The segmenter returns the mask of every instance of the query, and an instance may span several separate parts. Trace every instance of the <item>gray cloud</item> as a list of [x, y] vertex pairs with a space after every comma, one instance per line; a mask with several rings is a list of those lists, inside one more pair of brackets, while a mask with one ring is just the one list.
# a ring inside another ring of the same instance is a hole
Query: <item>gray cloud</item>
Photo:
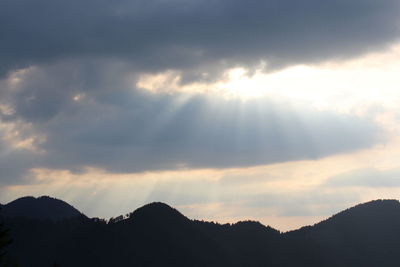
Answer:
[[[3, 87], [1, 100], [12, 108], [13, 114], [3, 114], [1, 118], [9, 123], [23, 122], [32, 126], [26, 135], [39, 136], [46, 141], [34, 143], [43, 154], [25, 151], [10, 162], [6, 160], [8, 167], [21, 171], [34, 167], [66, 169], [78, 172], [89, 166], [102, 168], [111, 172], [140, 172], [144, 171], [186, 168], [220, 168], [249, 166], [305, 159], [315, 159], [334, 154], [365, 148], [385, 140], [382, 130], [371, 121], [350, 115], [327, 112], [316, 112], [309, 108], [267, 99], [259, 99], [245, 102], [235, 99], [226, 99], [204, 95], [162, 94], [150, 94], [132, 87], [132, 72], [129, 65], [112, 62], [99, 64], [87, 62], [71, 62], [52, 65], [46, 68], [35, 68], [22, 75], [19, 83], [9, 88]], [[83, 94], [79, 102], [72, 99], [77, 94]]]
[[30, 169], [39, 166], [36, 161], [34, 157], [35, 155], [29, 152], [15, 152], [11, 153], [1, 153], [0, 158], [0, 167], [1, 171], [0, 176], [0, 187], [4, 185], [11, 184], [26, 184], [31, 182], [28, 176]]
[[[30, 169], [40, 165], [40, 160], [36, 153], [29, 149], [25, 149], [13, 147], [13, 143], [9, 136], [10, 134], [1, 127], [0, 128], [0, 186], [7, 184], [14, 184], [29, 183], [28, 175]], [[28, 138], [29, 132], [24, 127], [20, 126], [11, 131], [18, 131], [20, 137], [24, 138]], [[0, 119], [0, 127], [2, 125], [2, 121]], [[18, 125], [17, 121], [15, 124]], [[13, 140], [16, 142], [18, 140]]]
[[374, 169], [364, 169], [356, 170], [351, 172], [338, 175], [330, 178], [325, 184], [326, 186], [341, 187], [369, 187], [373, 188], [388, 187], [400, 187], [400, 169], [380, 170]]
[[[176, 105], [176, 100], [169, 96], [160, 97], [156, 100], [142, 96], [141, 104], [135, 104], [132, 110], [128, 107], [113, 107], [108, 110], [95, 106], [88, 110], [84, 109], [73, 120], [60, 118], [45, 124], [47, 139], [44, 149], [55, 152], [52, 158], [58, 162], [73, 160], [77, 164], [108, 166], [115, 171], [141, 171], [149, 169], [157, 169], [185, 167], [222, 167], [245, 166], [309, 158], [318, 158], [328, 155], [366, 147], [379, 141], [378, 135], [379, 129], [370, 122], [353, 117], [341, 116], [327, 113], [323, 114], [315, 114], [310, 111], [304, 111], [300, 114], [286, 110], [279, 105], [266, 101], [260, 111], [254, 108], [254, 103], [246, 103], [244, 107], [234, 101], [222, 101], [216, 104], [227, 106], [220, 110], [212, 110], [216, 100], [210, 100], [199, 96], [191, 99], [170, 118], [163, 117]], [[241, 108], [246, 110], [239, 114]]]
[[289, 64], [313, 62], [329, 59], [345, 58], [383, 47], [398, 39], [399, 33], [398, 20], [400, 3], [396, 0], [334, 0], [330, 1], [308, 0], [303, 1], [275, 0], [262, 1], [216, 0], [210, 1], [190, 0], [186, 1], [176, 0], [164, 1], [160, 0], [132, 1], [124, 0], [110, 1], [102, 0], [68, 1], [38, 0], [33, 2], [28, 0], [0, 0], [0, 72], [3, 76], [10, 71], [32, 65], [43, 64], [75, 58], [117, 58], [129, 62], [139, 71], [161, 71], [167, 69], [184, 70], [184, 80], [198, 79], [203, 72], [208, 72], [211, 76], [221, 70], [236, 65], [251, 66], [265, 59], [273, 69]]

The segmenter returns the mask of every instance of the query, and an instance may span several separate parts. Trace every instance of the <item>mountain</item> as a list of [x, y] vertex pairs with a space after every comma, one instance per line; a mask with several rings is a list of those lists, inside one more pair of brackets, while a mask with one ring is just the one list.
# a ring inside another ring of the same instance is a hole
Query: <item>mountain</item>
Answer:
[[10, 218], [19, 217], [42, 220], [53, 220], [55, 221], [64, 219], [69, 218], [84, 216], [84, 215], [72, 206], [65, 202], [57, 199], [46, 196], [36, 198], [28, 196], [29, 197], [23, 197], [1, 206], [0, 216], [2, 216]]
[[375, 200], [348, 209], [337, 214], [326, 220], [312, 226], [302, 228], [285, 234], [286, 243], [291, 245], [286, 247], [295, 258], [307, 260], [312, 258], [317, 266], [399, 266], [400, 258], [398, 251], [398, 243], [400, 239], [400, 203], [396, 200]]
[[151, 203], [140, 208], [133, 212], [126, 220], [122, 220], [110, 225], [110, 229], [114, 234], [111, 238], [116, 238], [117, 242], [125, 245], [119, 247], [118, 252], [122, 261], [117, 264], [119, 266], [224, 266], [233, 265], [222, 246], [215, 240], [202, 231], [189, 219], [173, 208], [163, 203]]
[[110, 220], [90, 219], [83, 216], [65, 216], [64, 209], [60, 209], [60, 214], [56, 216], [56, 212], [52, 212], [52, 218], [67, 218], [62, 220], [42, 220], [43, 216], [13, 216], [3, 217], [4, 223], [9, 229], [13, 242], [8, 248], [8, 263], [18, 262], [19, 266], [51, 266], [56, 263], [60, 266], [206, 266], [228, 267], [286, 266], [398, 266], [400, 255], [397, 250], [397, 245], [400, 238], [400, 203], [396, 200], [376, 200], [347, 209], [320, 223], [289, 232], [283, 233], [254, 221], [244, 221], [233, 224], [221, 224], [189, 219], [175, 209], [163, 203], [152, 203], [135, 210], [126, 218], [122, 216]]

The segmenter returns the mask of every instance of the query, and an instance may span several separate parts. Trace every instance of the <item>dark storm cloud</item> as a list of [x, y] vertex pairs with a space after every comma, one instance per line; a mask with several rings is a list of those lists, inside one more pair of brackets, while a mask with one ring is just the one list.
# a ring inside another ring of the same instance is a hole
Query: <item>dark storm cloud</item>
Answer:
[[33, 65], [65, 60], [67, 58], [119, 58], [130, 62], [140, 71], [159, 71], [167, 69], [185, 70], [183, 80], [198, 79], [203, 72], [208, 72], [211, 76], [221, 70], [236, 65], [251, 66], [265, 60], [269, 62], [273, 68], [289, 64], [313, 62], [322, 60], [352, 56], [371, 50], [380, 48], [396, 40], [399, 34], [398, 19], [400, 2], [396, 0], [333, 0], [329, 1], [311, 0], [296, 1], [286, 0], [249, 1], [229, 0], [214, 0], [210, 1], [190, 0], [130, 0], [107, 1], [103, 0], [0, 0], [0, 71], [3, 75], [9, 71]]
[[[185, 168], [219, 168], [249, 166], [305, 159], [315, 159], [329, 155], [361, 149], [385, 141], [382, 130], [372, 122], [355, 116], [328, 112], [317, 112], [309, 108], [267, 99], [245, 101], [200, 95], [170, 94], [151, 94], [134, 88], [135, 73], [130, 71], [130, 66], [119, 62], [65, 62], [42, 68], [30, 69], [20, 76], [20, 81], [7, 88], [5, 81], [0, 104], [11, 106], [13, 113], [1, 115], [4, 122], [29, 125], [29, 134], [43, 141], [34, 143], [40, 153], [22, 150], [4, 156], [0, 163], [23, 173], [31, 168], [43, 168], [64, 169], [79, 172], [88, 166], [101, 168], [111, 172], [136, 172]], [[19, 175], [1, 173], [2, 179], [6, 183], [6, 175], [15, 177]], [[83, 97], [78, 101], [72, 100], [78, 93]]]

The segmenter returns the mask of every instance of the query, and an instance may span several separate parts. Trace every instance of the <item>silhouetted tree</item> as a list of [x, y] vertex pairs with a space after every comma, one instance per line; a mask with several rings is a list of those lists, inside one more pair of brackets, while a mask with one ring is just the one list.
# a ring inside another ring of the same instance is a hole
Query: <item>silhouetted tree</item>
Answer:
[[123, 220], [124, 218], [124, 216], [122, 215], [119, 216], [114, 218], [115, 217], [111, 217], [108, 223], [110, 224], [119, 222]]

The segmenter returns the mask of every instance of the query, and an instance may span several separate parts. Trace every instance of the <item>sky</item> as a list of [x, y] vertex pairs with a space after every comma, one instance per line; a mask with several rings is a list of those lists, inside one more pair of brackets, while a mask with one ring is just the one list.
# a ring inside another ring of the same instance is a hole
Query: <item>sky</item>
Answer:
[[400, 2], [396, 0], [333, 0], [329, 1], [249, 0], [114, 0], [0, 0], [0, 203], [7, 203], [19, 197], [48, 195], [65, 200], [89, 216], [107, 218], [128, 213], [149, 202], [162, 201], [176, 208], [190, 218], [217, 221], [223, 223], [251, 219], [284, 231], [315, 223], [355, 204], [375, 199], [398, 198], [400, 189]]

